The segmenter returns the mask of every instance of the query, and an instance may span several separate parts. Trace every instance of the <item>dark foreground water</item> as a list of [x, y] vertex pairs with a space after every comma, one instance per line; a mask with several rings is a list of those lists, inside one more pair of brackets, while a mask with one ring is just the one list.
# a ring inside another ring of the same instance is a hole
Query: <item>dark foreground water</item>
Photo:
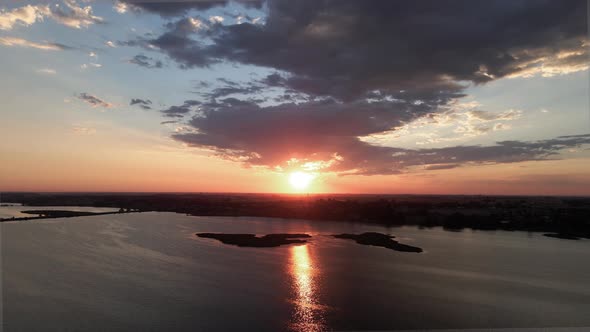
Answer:
[[[394, 228], [342, 223], [256, 218], [193, 217], [170, 213], [141, 213], [5, 223], [1, 224], [4, 331], [224, 331], [233, 330], [264, 331], [379, 330], [443, 328], [565, 327], [590, 326], [590, 241], [569, 241], [520, 232], [447, 232], [440, 229], [422, 230], [410, 227]], [[274, 248], [242, 248], [224, 245], [214, 240], [193, 237], [195, 232], [266, 233], [305, 232], [314, 235], [309, 244]], [[358, 233], [367, 231], [390, 232], [401, 242], [424, 248], [424, 253], [403, 253], [329, 237], [333, 233]]]

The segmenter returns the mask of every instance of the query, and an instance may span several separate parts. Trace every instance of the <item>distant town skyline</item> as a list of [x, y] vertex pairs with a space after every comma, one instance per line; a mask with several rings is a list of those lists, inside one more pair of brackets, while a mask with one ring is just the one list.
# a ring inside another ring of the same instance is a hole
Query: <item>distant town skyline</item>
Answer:
[[0, 191], [227, 192], [553, 195], [590, 195], [590, 110], [588, 12], [586, 0], [558, 1], [412, 1], [308, 0], [122, 1], [3, 1], [0, 5], [0, 89], [1, 106], [0, 155]]

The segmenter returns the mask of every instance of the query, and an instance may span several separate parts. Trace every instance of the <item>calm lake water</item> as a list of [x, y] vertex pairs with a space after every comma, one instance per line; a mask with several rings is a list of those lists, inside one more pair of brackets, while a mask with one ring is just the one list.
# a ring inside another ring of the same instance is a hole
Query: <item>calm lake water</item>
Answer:
[[[171, 213], [136, 213], [7, 223], [1, 223], [4, 320], [5, 331], [39, 331], [43, 330], [92, 331], [220, 331], [236, 330], [269, 331], [378, 330], [446, 328], [561, 327], [590, 326], [590, 241], [567, 241], [524, 232], [448, 232], [440, 229], [390, 228], [360, 224], [259, 218], [194, 217]], [[314, 236], [307, 245], [272, 248], [242, 248], [225, 245], [215, 240], [194, 237], [195, 232], [258, 233], [306, 232]], [[333, 233], [358, 233], [366, 231], [386, 232], [396, 236], [400, 242], [424, 248], [424, 253], [403, 253], [329, 237]]]

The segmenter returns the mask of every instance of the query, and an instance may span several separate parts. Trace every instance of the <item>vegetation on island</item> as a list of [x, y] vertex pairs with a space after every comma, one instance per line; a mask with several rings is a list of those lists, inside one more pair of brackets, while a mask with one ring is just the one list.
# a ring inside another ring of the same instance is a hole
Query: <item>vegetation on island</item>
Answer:
[[304, 240], [312, 237], [307, 234], [270, 234], [259, 237], [254, 234], [234, 234], [212, 233], [197, 233], [197, 237], [215, 239], [225, 244], [238, 246], [241, 247], [276, 247], [289, 244], [302, 244], [308, 242]]
[[358, 235], [352, 234], [343, 234], [333, 235], [333, 237], [341, 239], [348, 239], [353, 240], [358, 244], [374, 246], [382, 247], [397, 251], [406, 252], [410, 252], [419, 253], [423, 251], [421, 248], [408, 245], [400, 243], [394, 239], [393, 241], [394, 236], [373, 232], [367, 232]]

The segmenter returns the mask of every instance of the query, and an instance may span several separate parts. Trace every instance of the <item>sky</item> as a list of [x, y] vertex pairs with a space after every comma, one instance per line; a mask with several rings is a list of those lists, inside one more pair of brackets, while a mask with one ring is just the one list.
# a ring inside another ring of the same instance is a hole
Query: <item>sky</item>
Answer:
[[[98, 1], [84, 0], [36, 1], [0, 0], [0, 191], [103, 192], [241, 192], [550, 195], [590, 195], [590, 123], [588, 10], [586, 0], [411, 1], [309, 0]], [[293, 174], [304, 175], [310, 186], [293, 185]]]

